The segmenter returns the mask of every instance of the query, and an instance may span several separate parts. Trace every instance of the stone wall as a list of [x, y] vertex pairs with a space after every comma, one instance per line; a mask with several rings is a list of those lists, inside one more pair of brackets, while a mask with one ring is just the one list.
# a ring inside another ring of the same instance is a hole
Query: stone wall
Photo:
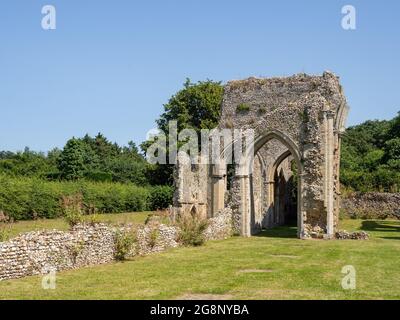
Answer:
[[[136, 240], [131, 249], [129, 256], [144, 255], [155, 253], [179, 246], [179, 227], [172, 225], [167, 225], [157, 222], [152, 222], [146, 225], [142, 225], [136, 228], [131, 225], [116, 228], [105, 224], [87, 225], [78, 225], [70, 231], [40, 231], [25, 233], [7, 242], [0, 243], [0, 280], [19, 278], [32, 275], [46, 274], [52, 271], [58, 271], [79, 268], [87, 266], [109, 263], [115, 260], [115, 239], [117, 231], [131, 231], [136, 233]], [[232, 232], [231, 212], [222, 212], [215, 217], [209, 220], [208, 226], [204, 233], [205, 240], [225, 239], [230, 236]]]
[[155, 253], [164, 251], [169, 248], [174, 248], [179, 246], [178, 239], [179, 229], [175, 226], [169, 226], [162, 224], [155, 224], [145, 225], [137, 230], [137, 241], [134, 249], [131, 256], [138, 255], [146, 255], [151, 253]]
[[23, 234], [7, 242], [0, 243], [0, 280], [47, 273], [53, 270], [56, 271], [78, 268], [85, 266], [106, 263], [110, 262], [114, 260], [114, 233], [108, 226], [101, 224], [95, 226], [81, 225], [68, 232], [56, 231], [47, 231], [31, 232]]
[[175, 179], [174, 208], [174, 215], [178, 216], [188, 214], [196, 215], [200, 218], [205, 218], [209, 215], [210, 205], [208, 205], [207, 195], [209, 186], [207, 178], [208, 176], [208, 167], [203, 160], [199, 156], [198, 161], [199, 162], [194, 164], [186, 153], [180, 151], [177, 156], [177, 161], [174, 172]]
[[206, 240], [222, 240], [231, 237], [233, 233], [234, 229], [233, 230], [232, 210], [229, 208], [225, 208], [220, 211], [212, 218], [208, 219], [208, 225], [205, 231], [204, 230], [204, 235]]
[[344, 215], [353, 218], [376, 219], [400, 219], [400, 193], [379, 193], [375, 192], [361, 193], [362, 192], [346, 195], [342, 200], [342, 211]]

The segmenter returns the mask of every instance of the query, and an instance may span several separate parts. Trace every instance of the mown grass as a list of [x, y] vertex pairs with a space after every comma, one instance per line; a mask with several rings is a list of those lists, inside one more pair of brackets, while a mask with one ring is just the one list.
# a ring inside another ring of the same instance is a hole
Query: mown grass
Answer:
[[[352, 230], [360, 229], [370, 233], [371, 239], [367, 241], [341, 240], [299, 240], [295, 238], [296, 229], [287, 227], [273, 229], [251, 238], [236, 237], [222, 241], [210, 241], [204, 247], [172, 249], [166, 252], [149, 256], [135, 258], [130, 261], [57, 273], [57, 288], [53, 290], [43, 290], [41, 286], [41, 277], [37, 276], [0, 282], [0, 299], [173, 299], [211, 294], [218, 297], [237, 299], [400, 299], [400, 279], [399, 275], [400, 253], [400, 221], [374, 221], [346, 220], [341, 222], [341, 229]], [[342, 267], [346, 265], [353, 265], [357, 272], [357, 290], [345, 290], [341, 288]]]
[[[10, 226], [10, 237], [14, 237], [21, 233], [32, 231], [47, 230], [57, 229], [58, 230], [68, 230], [69, 226], [64, 218], [58, 218], [54, 219], [42, 219], [27, 221], [18, 221], [14, 223]], [[113, 224], [126, 223], [130, 223], [137, 224], [144, 223], [146, 219], [151, 212], [134, 212], [132, 213], [104, 214], [100, 214], [96, 215], [99, 222], [105, 222]], [[90, 216], [84, 216], [84, 220], [90, 221]]]

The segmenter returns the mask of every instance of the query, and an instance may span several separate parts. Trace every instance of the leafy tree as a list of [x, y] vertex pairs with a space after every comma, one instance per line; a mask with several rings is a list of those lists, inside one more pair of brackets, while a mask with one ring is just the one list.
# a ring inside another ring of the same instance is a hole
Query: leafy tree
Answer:
[[391, 192], [399, 190], [400, 182], [400, 112], [399, 115], [393, 119], [388, 121], [368, 121], [359, 125], [348, 128], [346, 131], [342, 141], [341, 181], [346, 187], [360, 191], [384, 191]]
[[60, 155], [58, 162], [58, 168], [61, 173], [61, 178], [68, 180], [74, 180], [78, 179], [83, 178], [86, 172], [97, 167], [98, 165], [98, 159], [96, 154], [80, 139], [73, 138], [68, 141]]
[[211, 129], [216, 127], [220, 118], [221, 107], [223, 91], [223, 87], [220, 82], [215, 82], [210, 80], [197, 82], [199, 83], [193, 84], [188, 78], [184, 84], [184, 88], [170, 98], [167, 104], [164, 105], [165, 111], [156, 122], [159, 129], [168, 134], [168, 122], [172, 120], [177, 120], [178, 124], [178, 131], [182, 130], [186, 128], [191, 128], [199, 131], [202, 129]]
[[[210, 80], [193, 83], [187, 78], [183, 88], [170, 98], [167, 104], [164, 105], [164, 112], [156, 122], [159, 129], [167, 136], [169, 132], [169, 121], [176, 120], [178, 132], [184, 129], [189, 128], [194, 129], [199, 134], [201, 129], [212, 129], [216, 127], [220, 118], [221, 106], [223, 94], [223, 87], [220, 82], [215, 82]], [[172, 184], [172, 180], [173, 165], [158, 165], [149, 166], [148, 173], [148, 177], [152, 183], [159, 184]], [[146, 141], [140, 145], [145, 154], [147, 149], [152, 142]]]
[[44, 153], [36, 152], [29, 150], [29, 148], [25, 148], [24, 152], [19, 152], [15, 153], [7, 151], [0, 152], [0, 172], [6, 173], [10, 175], [19, 176], [31, 176], [45, 178], [47, 174], [47, 172], [56, 170], [56, 164], [49, 162], [45, 154]]
[[385, 145], [384, 149], [388, 160], [400, 160], [400, 137], [397, 137], [386, 142]]

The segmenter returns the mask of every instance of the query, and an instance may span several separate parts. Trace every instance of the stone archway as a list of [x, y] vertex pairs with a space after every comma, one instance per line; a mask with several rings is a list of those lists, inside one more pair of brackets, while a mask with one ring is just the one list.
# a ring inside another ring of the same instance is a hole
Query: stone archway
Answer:
[[[245, 157], [249, 160], [242, 164], [244, 167], [248, 166], [248, 168], [237, 168], [236, 171], [240, 173], [235, 175], [235, 181], [232, 193], [230, 197], [235, 199], [235, 201], [240, 203], [239, 207], [233, 210], [234, 214], [238, 223], [237, 228], [242, 236], [250, 236], [262, 230], [262, 225], [254, 219], [255, 213], [254, 204], [256, 200], [254, 196], [254, 161], [250, 161], [255, 157], [249, 154]], [[265, 177], [265, 182], [270, 184], [269, 188], [265, 188], [263, 192], [268, 193], [267, 207], [272, 202], [273, 192], [271, 192], [274, 187], [271, 183], [273, 174], [281, 162], [290, 155], [292, 156], [298, 169], [297, 196], [297, 228], [299, 238], [304, 232], [304, 222], [306, 214], [303, 209], [302, 184], [304, 167], [300, 157], [300, 153], [298, 147], [292, 139], [279, 130], [265, 131], [255, 139], [254, 150], [250, 151], [257, 155], [261, 148], [267, 144], [270, 140], [278, 140], [287, 150], [280, 155], [275, 161], [273, 165], [268, 171]], [[214, 192], [222, 192], [222, 190], [214, 189]], [[232, 203], [227, 205], [233, 207]]]

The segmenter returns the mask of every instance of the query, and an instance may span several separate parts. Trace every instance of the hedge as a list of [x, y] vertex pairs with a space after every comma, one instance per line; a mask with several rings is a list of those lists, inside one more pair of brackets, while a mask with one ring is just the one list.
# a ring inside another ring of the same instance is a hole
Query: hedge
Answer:
[[87, 181], [65, 182], [50, 182], [36, 178], [16, 177], [12, 177], [5, 175], [0, 175], [0, 210], [15, 220], [27, 220], [35, 218], [54, 218], [62, 215], [60, 199], [64, 196], [82, 193], [84, 205], [88, 207], [95, 207], [99, 213], [115, 213], [154, 210], [167, 208], [172, 202], [173, 189], [169, 186], [141, 187], [130, 184], [126, 184], [106, 182], [91, 182]]

